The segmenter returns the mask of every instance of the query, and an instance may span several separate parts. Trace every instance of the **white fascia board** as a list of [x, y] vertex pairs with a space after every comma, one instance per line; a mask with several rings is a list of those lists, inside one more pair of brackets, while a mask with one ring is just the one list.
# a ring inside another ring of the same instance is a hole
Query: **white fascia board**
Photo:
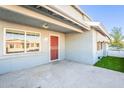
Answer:
[[34, 11], [24, 8], [20, 6], [14, 5], [1, 5], [0, 7], [14, 12], [19, 13], [23, 15], [38, 19], [39, 20], [41, 20], [54, 24], [64, 27], [73, 31], [82, 33], [83, 31], [82, 30], [69, 25], [54, 19], [46, 16], [38, 13]]
[[85, 22], [86, 21], [82, 22], [82, 23], [77, 20], [76, 20], [69, 15], [67, 16], [64, 12], [60, 10], [55, 7], [53, 6], [55, 5], [41, 5], [42, 7], [47, 8], [47, 9], [52, 11], [58, 14], [71, 21], [77, 24], [85, 29], [90, 30], [89, 24], [88, 26]]
[[99, 22], [87, 22], [87, 24], [88, 24], [92, 27], [94, 27], [100, 29], [100, 31], [104, 34], [110, 39], [111, 39], [110, 35], [109, 34], [106, 30], [104, 26]]
[[103, 24], [99, 23], [99, 27], [104, 34], [111, 40], [111, 38], [109, 34], [105, 28]]

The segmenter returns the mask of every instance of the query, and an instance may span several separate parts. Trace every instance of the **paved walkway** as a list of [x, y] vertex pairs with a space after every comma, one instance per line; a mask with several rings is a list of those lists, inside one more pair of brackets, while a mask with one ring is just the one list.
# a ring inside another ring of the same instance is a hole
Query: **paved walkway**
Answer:
[[105, 69], [92, 66], [80, 64], [80, 63], [71, 62], [65, 61], [60, 61], [62, 62], [57, 62], [49, 64], [43, 65], [33, 68], [25, 70], [13, 72], [14, 73], [10, 73], [3, 75], [0, 76], [0, 87], [22, 87], [20, 88], [27, 87], [35, 87], [39, 88], [44, 87], [81, 87], [124, 87], [124, 73], [117, 72]]

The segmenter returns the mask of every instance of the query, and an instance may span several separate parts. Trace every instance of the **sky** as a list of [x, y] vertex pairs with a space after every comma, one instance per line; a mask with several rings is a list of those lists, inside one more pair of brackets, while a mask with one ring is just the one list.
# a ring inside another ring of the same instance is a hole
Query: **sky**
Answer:
[[80, 5], [80, 7], [89, 17], [90, 15], [90, 18], [94, 21], [98, 21], [102, 22], [102, 23], [106, 28], [108, 31], [109, 32], [111, 32], [112, 28], [115, 27], [121, 27], [122, 29], [123, 35], [124, 33], [124, 4], [123, 6], [119, 5], [118, 6], [116, 5]]

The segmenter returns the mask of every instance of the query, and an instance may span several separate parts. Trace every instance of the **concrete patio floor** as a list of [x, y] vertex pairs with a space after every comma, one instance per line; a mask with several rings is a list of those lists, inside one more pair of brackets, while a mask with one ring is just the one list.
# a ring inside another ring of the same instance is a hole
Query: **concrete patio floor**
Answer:
[[124, 73], [122, 73], [105, 69], [92, 66], [86, 65], [79, 63], [72, 62], [66, 61], [59, 61], [61, 62], [56, 62], [44, 65], [39, 66], [29, 69], [27, 69], [10, 73], [2, 75], [0, 75], [0, 87], [18, 87], [22, 88], [27, 87], [25, 88], [32, 87], [38, 88], [47, 87], [49, 88], [54, 87], [68, 87], [66, 88], [75, 87], [124, 87]]

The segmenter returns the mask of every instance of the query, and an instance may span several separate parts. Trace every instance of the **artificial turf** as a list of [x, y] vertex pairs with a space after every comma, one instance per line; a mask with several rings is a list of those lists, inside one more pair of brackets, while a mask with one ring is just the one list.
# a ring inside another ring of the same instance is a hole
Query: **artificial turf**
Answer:
[[108, 57], [104, 57], [95, 64], [95, 66], [109, 69], [122, 72], [124, 73], [124, 58], [115, 57], [107, 56]]

